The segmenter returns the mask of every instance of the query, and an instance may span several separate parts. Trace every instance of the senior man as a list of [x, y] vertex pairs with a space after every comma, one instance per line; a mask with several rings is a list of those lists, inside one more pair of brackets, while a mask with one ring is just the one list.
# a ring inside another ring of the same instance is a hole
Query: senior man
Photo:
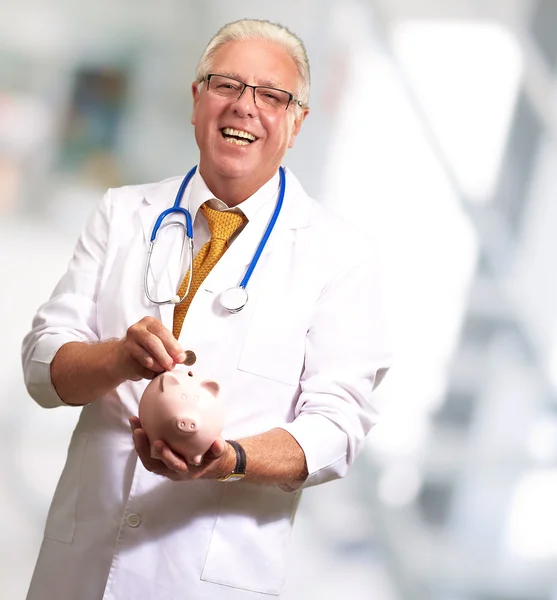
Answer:
[[[385, 337], [375, 254], [365, 238], [307, 196], [293, 174], [280, 166], [308, 114], [309, 66], [303, 43], [284, 27], [264, 21], [244, 20], [223, 26], [203, 52], [192, 88], [195, 138], [200, 152], [198, 169], [185, 184], [181, 176], [158, 183], [109, 190], [85, 227], [68, 268], [48, 302], [40, 307], [22, 347], [25, 378], [30, 395], [43, 407], [83, 406], [51, 508], [27, 600], [81, 600], [246, 599], [279, 594], [285, 575], [290, 531], [302, 489], [344, 476], [357, 456], [374, 421], [370, 395], [391, 364]], [[226, 410], [225, 428], [199, 465], [189, 465], [161, 441], [148, 440], [137, 417], [139, 399], [149, 380], [183, 362], [187, 351], [198, 357], [192, 369], [218, 380]], [[179, 227], [166, 227], [145, 278], [145, 259], [156, 217], [171, 206], [181, 187], [180, 207], [190, 210], [196, 255], [190, 268]], [[222, 292], [237, 286], [251, 266], [247, 304], [238, 312], [226, 310]], [[258, 258], [255, 250], [267, 239]]]

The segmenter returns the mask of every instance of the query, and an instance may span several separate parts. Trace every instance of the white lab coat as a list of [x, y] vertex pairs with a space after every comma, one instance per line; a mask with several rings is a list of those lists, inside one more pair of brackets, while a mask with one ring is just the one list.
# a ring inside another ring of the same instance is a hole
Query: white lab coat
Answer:
[[[370, 394], [390, 365], [390, 356], [385, 337], [375, 254], [363, 236], [308, 197], [292, 173], [287, 170], [286, 193], [282, 212], [248, 287], [250, 301], [242, 312], [230, 315], [219, 306], [218, 293], [239, 283], [267, 224], [268, 214], [251, 220], [201, 286], [188, 311], [179, 340], [183, 348], [196, 351], [195, 371], [218, 380], [226, 409], [225, 437], [235, 439], [282, 426], [298, 440], [306, 455], [309, 477], [297, 490], [245, 482], [221, 483], [214, 481], [172, 482], [145, 471], [134, 450], [127, 417], [137, 415], [139, 398], [147, 382], [128, 382], [83, 408], [51, 506], [28, 600], [178, 600], [234, 600], [279, 594], [284, 579], [290, 532], [301, 489], [343, 476], [362, 449], [365, 436], [375, 421]], [[87, 223], [67, 271], [48, 302], [40, 308], [23, 345], [23, 365], [28, 390], [38, 403], [48, 408], [62, 404], [50, 381], [50, 362], [61, 345], [70, 341], [92, 341], [123, 337], [128, 327], [148, 314], [160, 319], [171, 331], [173, 306], [158, 307], [147, 302], [143, 289], [143, 274], [148, 240], [156, 217], [173, 202], [181, 177], [159, 183], [110, 190]], [[171, 296], [180, 277], [180, 236], [168, 236], [156, 255], [153, 266], [159, 297]]]

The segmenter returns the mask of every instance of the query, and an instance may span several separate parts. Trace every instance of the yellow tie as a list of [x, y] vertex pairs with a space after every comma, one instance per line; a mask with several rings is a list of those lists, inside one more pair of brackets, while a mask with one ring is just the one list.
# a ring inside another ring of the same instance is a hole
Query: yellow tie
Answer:
[[[188, 295], [183, 303], [175, 306], [173, 322], [173, 335], [178, 340], [185, 316], [193, 298], [200, 285], [225, 252], [231, 237], [247, 220], [243, 214], [227, 211], [220, 211], [213, 209], [206, 202], [199, 208], [207, 220], [210, 232], [211, 238], [199, 251], [193, 262], [193, 271], [191, 285]], [[181, 298], [188, 287], [189, 269], [181, 284], [178, 294]]]

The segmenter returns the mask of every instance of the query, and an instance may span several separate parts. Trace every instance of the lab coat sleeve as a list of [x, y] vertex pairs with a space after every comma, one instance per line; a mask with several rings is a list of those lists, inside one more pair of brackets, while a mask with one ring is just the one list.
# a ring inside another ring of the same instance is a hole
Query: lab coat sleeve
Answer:
[[89, 218], [76, 246], [73, 256], [65, 273], [55, 288], [49, 300], [40, 307], [32, 322], [32, 329], [24, 338], [22, 346], [22, 362], [25, 384], [30, 395], [41, 407], [50, 408], [66, 405], [57, 394], [50, 377], [50, 364], [60, 347], [69, 342], [93, 342], [99, 340], [96, 317], [96, 299], [103, 267], [108, 238], [110, 217], [110, 190]]
[[367, 259], [349, 266], [329, 282], [319, 298], [306, 339], [305, 362], [300, 384], [301, 392], [295, 408], [295, 419], [289, 424], [283, 426], [299, 443], [305, 454], [309, 476], [300, 486], [281, 486], [286, 492], [312, 486], [343, 477], [363, 448], [366, 436], [376, 421], [376, 414], [371, 401], [372, 392], [381, 381], [391, 364], [391, 354], [387, 335], [379, 275], [376, 269]]

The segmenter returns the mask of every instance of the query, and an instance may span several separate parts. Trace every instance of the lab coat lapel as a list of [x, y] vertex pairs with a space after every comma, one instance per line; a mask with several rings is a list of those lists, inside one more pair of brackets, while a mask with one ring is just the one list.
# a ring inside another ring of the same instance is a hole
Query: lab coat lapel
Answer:
[[[159, 229], [151, 258], [151, 266], [148, 276], [148, 283], [151, 296], [157, 300], [167, 300], [177, 293], [180, 283], [182, 260], [182, 246], [184, 239], [183, 229], [180, 225], [163, 227]], [[172, 206], [182, 178], [177, 178], [162, 183], [153, 190], [144, 194], [144, 205], [139, 211], [144, 237], [146, 254], [149, 247], [152, 231], [157, 219], [162, 212]], [[174, 308], [173, 304], [158, 305], [160, 319], [164, 326], [171, 330], [172, 326]], [[165, 225], [170, 223], [176, 215], [170, 215], [164, 221]], [[181, 217], [176, 217], [177, 221], [183, 222]], [[187, 245], [183, 250], [187, 252]]]

